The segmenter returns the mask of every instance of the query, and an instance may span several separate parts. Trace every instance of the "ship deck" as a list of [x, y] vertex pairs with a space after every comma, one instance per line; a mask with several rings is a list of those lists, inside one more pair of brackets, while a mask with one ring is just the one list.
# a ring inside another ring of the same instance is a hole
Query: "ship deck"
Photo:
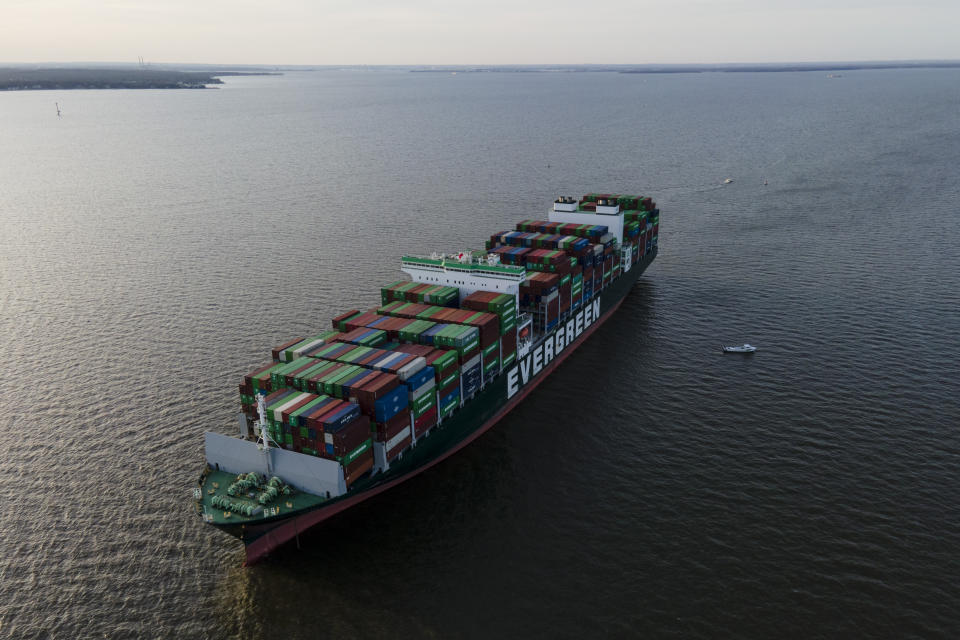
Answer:
[[[248, 551], [248, 561], [253, 561], [291, 536], [281, 536], [264, 543], [264, 548], [251, 555], [251, 544], [261, 536], [270, 537], [270, 531], [290, 520], [295, 520], [299, 530], [304, 530], [359, 501], [366, 499], [437, 463], [475, 439], [520, 401], [603, 322], [587, 329], [564, 349], [563, 355], [557, 357], [538, 374], [534, 372], [528, 385], [525, 379], [517, 395], [509, 394], [507, 372], [503, 371], [442, 423], [430, 431], [430, 436], [421, 439], [399, 459], [393, 461], [387, 471], [359, 478], [348, 493], [327, 499], [300, 491], [274, 500], [265, 509], [248, 516], [213, 506], [212, 499], [217, 495], [223, 495], [234, 502], [259, 506], [254, 496], [227, 496], [226, 489], [237, 478], [235, 474], [207, 469], [201, 479], [196, 493], [197, 509], [207, 522], [243, 539]], [[655, 247], [632, 270], [612, 279], [603, 292], [605, 297], [602, 308], [604, 318], [615, 310], [622, 299], [657, 254]], [[532, 341], [530, 353], [545, 341], [546, 335], [538, 335]]]
[[[202, 479], [198, 488], [200, 492], [197, 496], [197, 508], [208, 523], [219, 525], [230, 525], [254, 522], [315, 507], [327, 500], [295, 489], [291, 495], [279, 497], [265, 505], [260, 505], [256, 498], [257, 493], [254, 489], [247, 493], [229, 496], [226, 489], [237, 479], [237, 475], [227, 472], [210, 470]], [[251, 516], [228, 510], [213, 505], [213, 498], [218, 495], [225, 497], [235, 504], [250, 505], [259, 510]]]

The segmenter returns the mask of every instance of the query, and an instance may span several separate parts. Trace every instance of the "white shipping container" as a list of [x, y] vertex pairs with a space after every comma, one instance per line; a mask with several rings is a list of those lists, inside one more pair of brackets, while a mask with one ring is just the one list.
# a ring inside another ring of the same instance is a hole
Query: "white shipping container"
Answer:
[[408, 426], [399, 433], [386, 442], [386, 449], [388, 457], [390, 456], [394, 447], [395, 447], [407, 437], [412, 435], [411, 426]]
[[412, 401], [418, 399], [422, 396], [433, 391], [436, 387], [436, 383], [435, 379], [431, 379], [415, 390], [411, 391], [408, 398]]
[[274, 410], [274, 420], [278, 422], [282, 421], [282, 412], [291, 406], [292, 406], [310, 394], [303, 392], [294, 394], [290, 400]]
[[381, 360], [371, 364], [371, 366], [378, 368], [390, 366], [391, 363], [396, 361], [409, 354], [395, 352]]
[[292, 357], [288, 361], [294, 360], [302, 356], [303, 353], [313, 348], [318, 347], [326, 343], [326, 339], [317, 339], [317, 340], [310, 342], [302, 347], [295, 348], [292, 352]]
[[425, 368], [426, 364], [425, 358], [417, 356], [414, 360], [400, 368], [397, 372], [399, 378], [404, 381], [413, 375]]

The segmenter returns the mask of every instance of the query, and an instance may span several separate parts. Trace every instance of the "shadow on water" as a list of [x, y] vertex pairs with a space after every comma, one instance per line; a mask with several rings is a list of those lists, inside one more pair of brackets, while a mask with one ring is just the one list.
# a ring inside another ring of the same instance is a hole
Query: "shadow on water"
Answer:
[[424, 473], [337, 516], [299, 537], [299, 549], [296, 541], [287, 544], [253, 567], [232, 570], [218, 589], [216, 608], [225, 637], [295, 638], [314, 637], [314, 631], [321, 628], [332, 637], [450, 637], [449, 629], [442, 633], [433, 627], [430, 618], [412, 614], [409, 607], [426, 592], [437, 588], [435, 577], [458, 571], [454, 558], [467, 557], [483, 546], [513, 508], [516, 479], [514, 453], [496, 427], [466, 449]]

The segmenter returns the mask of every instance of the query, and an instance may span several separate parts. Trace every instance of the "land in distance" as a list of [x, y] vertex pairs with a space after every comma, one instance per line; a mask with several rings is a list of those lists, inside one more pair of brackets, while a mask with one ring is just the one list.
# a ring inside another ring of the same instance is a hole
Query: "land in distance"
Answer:
[[204, 89], [211, 85], [223, 84], [219, 76], [253, 75], [274, 75], [263, 71], [181, 71], [177, 70], [133, 68], [126, 69], [114, 68], [0, 68], [0, 90], [54, 90], [77, 89]]

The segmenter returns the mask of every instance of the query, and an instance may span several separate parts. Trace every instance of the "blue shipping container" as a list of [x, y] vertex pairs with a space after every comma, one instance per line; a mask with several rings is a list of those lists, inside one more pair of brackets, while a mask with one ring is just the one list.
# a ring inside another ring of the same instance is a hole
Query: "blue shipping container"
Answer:
[[435, 374], [434, 368], [432, 366], [428, 366], [409, 377], [404, 384], [411, 390], [417, 389], [430, 380], [434, 378]]
[[333, 433], [340, 430], [357, 418], [360, 414], [360, 406], [349, 403], [345, 407], [327, 418], [325, 421], [325, 431]]
[[408, 403], [407, 393], [409, 392], [405, 386], [401, 385], [395, 389], [379, 399], [375, 401], [375, 421], [383, 423], [389, 420], [402, 410], [407, 407]]
[[420, 339], [430, 345], [434, 345], [434, 336], [441, 331], [447, 328], [450, 325], [444, 324], [437, 324], [425, 331], [420, 334]]
[[456, 401], [459, 405], [460, 390], [455, 390], [443, 398], [440, 402], [439, 407], [442, 408], [446, 408], [452, 401]]

